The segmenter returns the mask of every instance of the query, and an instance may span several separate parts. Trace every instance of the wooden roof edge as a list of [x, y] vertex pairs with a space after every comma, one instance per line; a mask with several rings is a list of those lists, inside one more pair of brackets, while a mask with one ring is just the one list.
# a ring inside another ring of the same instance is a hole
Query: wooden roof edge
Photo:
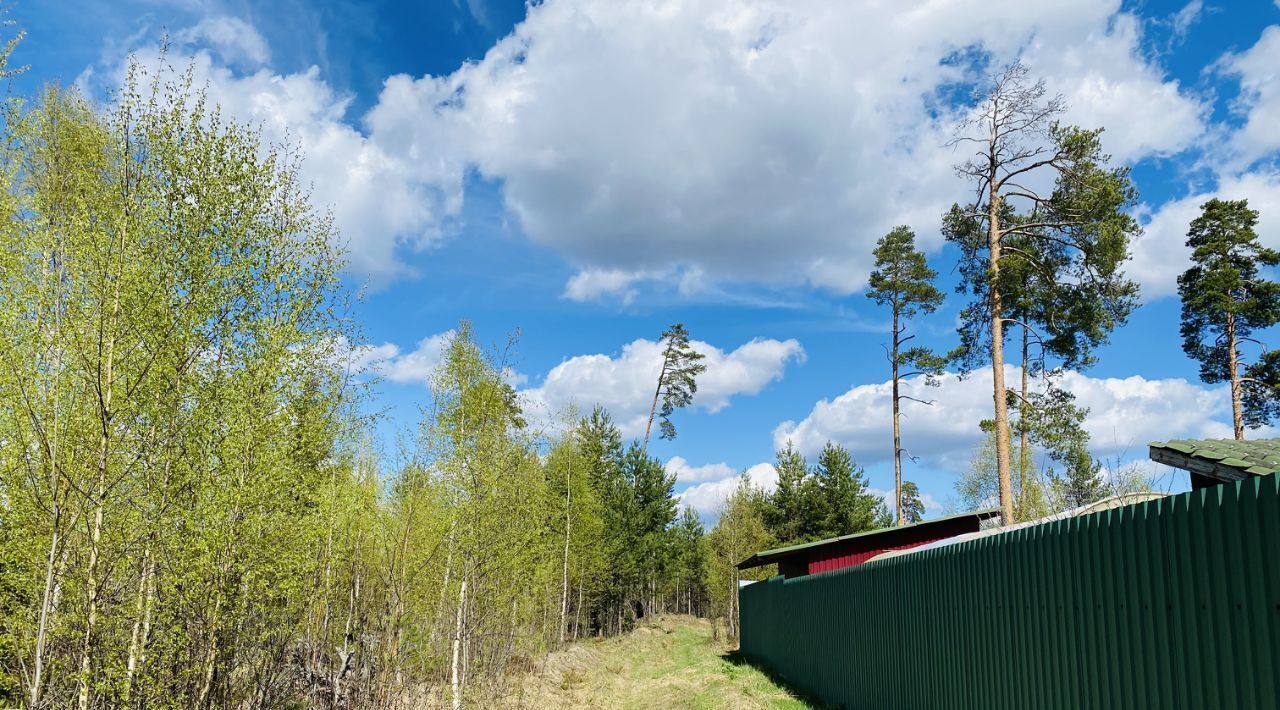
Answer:
[[1149, 445], [1149, 457], [1153, 461], [1222, 481], [1231, 481], [1242, 480], [1250, 475], [1245, 468], [1224, 464], [1222, 460], [1215, 460], [1182, 452], [1164, 445], [1160, 441]]

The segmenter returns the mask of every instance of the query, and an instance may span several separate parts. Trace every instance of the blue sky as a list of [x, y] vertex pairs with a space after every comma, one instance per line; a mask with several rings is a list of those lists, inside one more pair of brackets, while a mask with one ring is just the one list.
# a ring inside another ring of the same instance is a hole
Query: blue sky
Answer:
[[[945, 146], [969, 85], [983, 68], [1022, 59], [1071, 105], [1068, 121], [1107, 128], [1104, 146], [1132, 170], [1141, 198], [1134, 210], [1146, 229], [1128, 271], [1143, 287], [1143, 304], [1090, 369], [1063, 380], [1090, 412], [1095, 455], [1111, 460], [1143, 460], [1149, 439], [1230, 434], [1222, 388], [1203, 386], [1179, 348], [1175, 278], [1186, 267], [1185, 226], [1207, 197], [1246, 198], [1263, 212], [1262, 241], [1280, 248], [1280, 6], [1273, 2], [968, 1], [870, 4], [709, 0], [631, 2], [454, 0], [423, 2], [152, 0], [26, 2], [10, 14], [29, 33], [16, 59], [32, 69], [17, 81], [20, 92], [54, 80], [106, 97], [129, 54], [154, 63], [159, 39], [169, 33], [171, 62], [190, 63], [228, 113], [301, 144], [318, 202], [333, 209], [351, 253], [348, 283], [367, 292], [356, 311], [369, 345], [357, 355], [383, 373], [376, 406], [386, 411], [382, 441], [414, 425], [442, 334], [466, 318], [486, 344], [520, 331], [512, 365], [534, 413], [601, 401], [635, 434], [656, 372], [654, 339], [669, 322], [684, 321], [713, 362], [694, 408], [678, 414], [679, 439], [650, 447], [678, 474], [689, 501], [709, 516], [743, 470], [767, 485], [774, 446], [789, 438], [810, 454], [829, 438], [849, 446], [878, 489], [890, 488], [884, 317], [862, 294], [874, 240], [896, 224], [911, 224], [945, 285], [953, 286], [955, 255], [937, 233], [941, 210], [968, 195], [950, 169], [959, 157]], [[978, 439], [977, 419], [990, 409], [990, 383], [979, 374], [929, 392], [937, 405], [908, 409], [904, 443], [919, 459], [906, 467], [937, 515]], [[917, 324], [923, 342], [949, 349], [962, 296], [951, 295], [942, 310]], [[1152, 466], [1175, 489], [1186, 482]]]

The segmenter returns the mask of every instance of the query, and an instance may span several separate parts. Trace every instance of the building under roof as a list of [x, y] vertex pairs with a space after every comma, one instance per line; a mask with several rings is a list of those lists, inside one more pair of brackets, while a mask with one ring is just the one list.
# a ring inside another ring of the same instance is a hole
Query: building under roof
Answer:
[[1280, 439], [1236, 440], [1232, 439], [1206, 440], [1183, 439], [1164, 442], [1153, 442], [1148, 446], [1151, 460], [1190, 472], [1192, 490], [1261, 475], [1269, 475], [1280, 471]]
[[938, 518], [900, 527], [892, 527], [759, 552], [736, 565], [741, 570], [777, 563], [779, 573], [789, 578], [855, 566], [889, 550], [903, 550], [959, 535], [978, 531], [984, 521], [1000, 515], [998, 508]]

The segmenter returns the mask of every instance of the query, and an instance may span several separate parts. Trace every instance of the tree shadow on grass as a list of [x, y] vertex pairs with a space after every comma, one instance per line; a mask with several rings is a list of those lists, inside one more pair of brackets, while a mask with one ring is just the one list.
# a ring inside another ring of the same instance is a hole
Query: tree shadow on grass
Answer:
[[734, 666], [752, 668], [763, 674], [774, 684], [788, 692], [795, 699], [816, 710], [837, 710], [840, 706], [834, 706], [826, 703], [815, 696], [797, 687], [765, 665], [754, 662], [745, 656], [738, 650], [734, 650], [721, 654], [721, 658]]

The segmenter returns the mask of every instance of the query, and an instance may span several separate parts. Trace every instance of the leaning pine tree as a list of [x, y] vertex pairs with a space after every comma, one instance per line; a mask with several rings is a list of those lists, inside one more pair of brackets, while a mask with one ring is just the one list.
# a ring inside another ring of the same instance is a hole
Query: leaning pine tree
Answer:
[[[945, 235], [962, 250], [962, 282], [958, 288], [975, 297], [971, 312], [979, 315], [963, 322], [961, 337], [970, 349], [986, 341], [984, 357], [992, 367], [996, 458], [1000, 500], [1006, 522], [1014, 518], [1011, 476], [1010, 431], [1004, 368], [1005, 325], [1019, 322], [1006, 303], [1004, 268], [1021, 261], [1069, 295], [1074, 308], [1086, 312], [1100, 337], [1124, 321], [1134, 302], [1134, 285], [1124, 277], [1120, 267], [1130, 258], [1129, 241], [1140, 231], [1135, 220], [1123, 211], [1137, 197], [1126, 168], [1106, 168], [1107, 156], [1101, 152], [1100, 131], [1059, 125], [1054, 119], [1066, 110], [1061, 97], [1047, 97], [1043, 82], [1032, 82], [1025, 67], [1016, 63], [994, 79], [967, 120], [961, 123], [952, 145], [975, 145], [974, 155], [956, 167], [959, 175], [972, 181], [977, 196], [972, 204], [954, 206], [944, 218]], [[1045, 195], [1037, 186], [1053, 178], [1053, 190]]]
[[1260, 268], [1280, 265], [1280, 252], [1261, 246], [1255, 230], [1259, 212], [1249, 208], [1246, 200], [1228, 201], [1214, 198], [1203, 205], [1201, 215], [1190, 223], [1187, 245], [1192, 248], [1193, 265], [1177, 279], [1182, 302], [1181, 332], [1185, 354], [1201, 363], [1201, 379], [1207, 383], [1230, 382], [1234, 439], [1243, 440], [1246, 425], [1256, 427], [1269, 422], [1277, 413], [1276, 383], [1280, 381], [1280, 351], [1264, 351], [1255, 364], [1246, 366], [1241, 348], [1247, 343], [1259, 345], [1252, 332], [1280, 323], [1280, 284], [1261, 277]]
[[868, 297], [880, 305], [889, 307], [891, 314], [891, 342], [888, 355], [891, 371], [892, 395], [892, 420], [895, 493], [895, 524], [906, 525], [903, 500], [902, 457], [903, 450], [900, 431], [900, 406], [903, 399], [930, 404], [901, 393], [900, 383], [903, 378], [924, 375], [926, 384], [934, 385], [945, 361], [927, 348], [919, 346], [903, 350], [903, 345], [916, 336], [906, 334], [908, 321], [918, 314], [934, 312], [945, 296], [931, 283], [938, 273], [927, 265], [924, 254], [915, 248], [915, 235], [908, 226], [898, 226], [880, 239], [874, 252], [876, 266], [870, 276]]
[[657, 383], [641, 449], [642, 454], [646, 453], [655, 416], [659, 417], [660, 439], [672, 439], [676, 438], [676, 429], [669, 419], [675, 410], [690, 405], [697, 390], [696, 377], [706, 370], [706, 365], [700, 361], [705, 357], [691, 346], [688, 333], [683, 324], [675, 323], [662, 333], [662, 340], [665, 344], [662, 364]]

